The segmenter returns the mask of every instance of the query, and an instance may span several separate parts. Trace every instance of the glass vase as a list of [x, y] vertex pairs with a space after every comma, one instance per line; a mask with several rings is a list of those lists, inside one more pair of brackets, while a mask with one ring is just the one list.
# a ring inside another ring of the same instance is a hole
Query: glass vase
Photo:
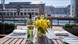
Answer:
[[47, 44], [46, 41], [46, 34], [45, 30], [40, 30], [42, 31], [38, 31], [37, 34], [37, 43], [40, 44]]

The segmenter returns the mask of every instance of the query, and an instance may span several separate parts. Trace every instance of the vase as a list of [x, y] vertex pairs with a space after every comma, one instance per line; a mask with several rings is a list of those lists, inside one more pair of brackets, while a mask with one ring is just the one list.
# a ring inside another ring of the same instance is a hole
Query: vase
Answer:
[[37, 43], [40, 44], [47, 44], [46, 41], [46, 34], [45, 30], [40, 30], [42, 31], [38, 31], [37, 36]]

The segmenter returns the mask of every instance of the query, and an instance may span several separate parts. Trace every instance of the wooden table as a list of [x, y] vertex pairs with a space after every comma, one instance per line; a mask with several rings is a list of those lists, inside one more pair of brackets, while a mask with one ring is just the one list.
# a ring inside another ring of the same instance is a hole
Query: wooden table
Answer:
[[[27, 39], [26, 38], [22, 38], [15, 36], [6, 36], [0, 39], [0, 44], [26, 44]], [[53, 32], [51, 31], [53, 30], [48, 30], [49, 33], [46, 34], [47, 38], [46, 36], [47, 39], [46, 40], [47, 44], [65, 44], [61, 39], [57, 39], [57, 38]], [[35, 33], [34, 37], [36, 35]], [[12, 33], [11, 32], [11, 34], [12, 34]], [[42, 42], [42, 41], [41, 40], [41, 42]]]
[[70, 44], [78, 44], [78, 36], [76, 36], [64, 30], [60, 31], [61, 30], [54, 30], [55, 35], [57, 36], [63, 41]]
[[[1, 39], [0, 40], [0, 44], [26, 44], [26, 39], [22, 38], [13, 38], [5, 37]], [[50, 44], [64, 44], [64, 42], [58, 39], [50, 39], [51, 42], [47, 43]]]

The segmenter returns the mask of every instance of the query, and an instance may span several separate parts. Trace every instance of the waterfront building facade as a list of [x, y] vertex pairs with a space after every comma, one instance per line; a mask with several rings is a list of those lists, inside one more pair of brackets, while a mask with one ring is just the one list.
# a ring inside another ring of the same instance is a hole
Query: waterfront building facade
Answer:
[[45, 6], [45, 15], [48, 16], [52, 16], [57, 17], [62, 16], [60, 17], [69, 16], [70, 18], [70, 5], [66, 6], [68, 7], [60, 7], [62, 6], [58, 7], [49, 6]]
[[6, 9], [2, 10], [2, 4], [0, 4], [0, 22], [2, 18], [3, 15], [3, 17], [5, 22], [9, 21], [13, 22], [15, 19], [15, 24], [17, 21], [22, 23], [22, 22], [26, 23], [26, 21], [30, 14], [31, 15], [33, 16], [31, 17], [36, 16], [44, 15], [44, 8], [45, 4], [31, 4], [31, 2], [10, 2], [9, 4], [5, 4], [5, 8]]
[[76, 5], [76, 0], [71, 0], [71, 4], [70, 11], [70, 16], [72, 16], [76, 17], [76, 7], [75, 3]]
[[[45, 7], [45, 15], [48, 16], [48, 18], [50, 18], [51, 19], [51, 22], [52, 24], [51, 25], [64, 25], [69, 23], [72, 24], [75, 23], [75, 21], [77, 21], [78, 19], [74, 18], [75, 17], [75, 14], [74, 13], [73, 10], [72, 10], [72, 12], [70, 12], [71, 11], [71, 5], [68, 5], [67, 7], [53, 7], [53, 6], [47, 6], [47, 7]], [[73, 8], [72, 9], [73, 9]]]
[[[73, 14], [74, 18], [78, 19], [78, 0], [71, 0], [71, 12], [70, 10], [71, 14], [72, 16]], [[75, 20], [75, 23], [78, 23], [78, 20]]]
[[78, 0], [72, 0], [76, 2], [72, 2], [75, 3], [75, 13], [77, 14], [74, 16], [78, 18]]

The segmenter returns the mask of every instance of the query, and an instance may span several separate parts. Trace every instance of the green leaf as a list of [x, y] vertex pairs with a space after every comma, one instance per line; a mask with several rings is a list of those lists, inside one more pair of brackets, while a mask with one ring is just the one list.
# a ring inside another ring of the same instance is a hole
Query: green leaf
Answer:
[[47, 29], [46, 32], [48, 32]]
[[42, 27], [39, 27], [38, 30], [39, 31], [43, 29]]

